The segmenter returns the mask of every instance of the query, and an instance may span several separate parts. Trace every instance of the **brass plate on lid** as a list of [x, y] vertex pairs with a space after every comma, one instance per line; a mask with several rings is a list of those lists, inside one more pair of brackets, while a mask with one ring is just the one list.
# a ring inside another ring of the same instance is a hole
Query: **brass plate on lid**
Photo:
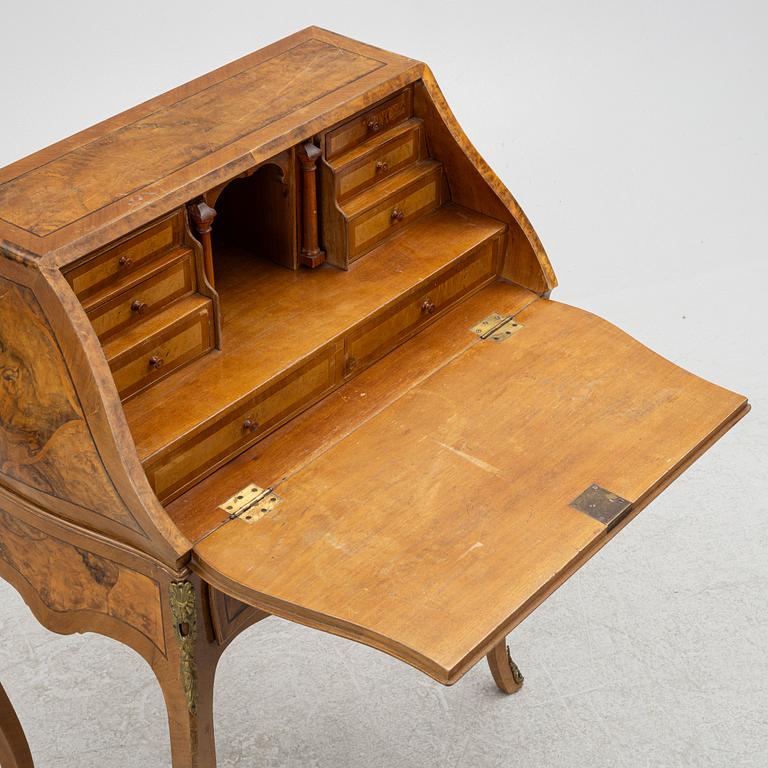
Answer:
[[631, 502], [607, 490], [596, 484], [592, 484], [568, 505], [584, 513], [605, 524], [609, 529], [620, 521], [633, 506]]

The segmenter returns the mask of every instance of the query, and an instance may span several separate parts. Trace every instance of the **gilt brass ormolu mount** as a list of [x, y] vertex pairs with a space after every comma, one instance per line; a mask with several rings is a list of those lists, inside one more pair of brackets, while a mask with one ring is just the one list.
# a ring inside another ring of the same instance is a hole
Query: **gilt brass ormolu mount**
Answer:
[[180, 673], [190, 713], [196, 715], [197, 703], [197, 670], [195, 656], [195, 642], [197, 638], [197, 611], [195, 591], [192, 583], [188, 581], [170, 582], [169, 589], [169, 596], [171, 613], [174, 623], [174, 631], [180, 650]]

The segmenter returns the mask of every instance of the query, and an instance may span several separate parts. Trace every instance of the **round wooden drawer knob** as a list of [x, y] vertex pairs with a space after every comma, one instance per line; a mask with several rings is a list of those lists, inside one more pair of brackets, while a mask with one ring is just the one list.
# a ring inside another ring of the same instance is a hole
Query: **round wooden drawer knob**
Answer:
[[151, 369], [156, 370], [160, 368], [164, 365], [164, 358], [159, 355], [154, 355], [149, 358], [149, 365]]
[[389, 170], [388, 161], [377, 161], [376, 166], [375, 164], [375, 169], [377, 173], [385, 173]]
[[391, 221], [402, 221], [404, 217], [404, 212], [398, 208], [394, 208], [391, 214]]
[[421, 305], [422, 312], [427, 315], [433, 314], [436, 310], [436, 305], [431, 299], [427, 298]]
[[131, 311], [137, 314], [144, 314], [147, 308], [146, 303], [136, 298], [132, 303], [130, 307]]
[[120, 267], [125, 268], [132, 266], [133, 260], [129, 257], [123, 254], [120, 258], [118, 263]]
[[260, 425], [256, 420], [246, 419], [243, 424], [243, 430], [253, 433], [259, 429]]
[[376, 132], [380, 130], [380, 124], [377, 118], [373, 118], [367, 121], [367, 126], [368, 130], [372, 132]]

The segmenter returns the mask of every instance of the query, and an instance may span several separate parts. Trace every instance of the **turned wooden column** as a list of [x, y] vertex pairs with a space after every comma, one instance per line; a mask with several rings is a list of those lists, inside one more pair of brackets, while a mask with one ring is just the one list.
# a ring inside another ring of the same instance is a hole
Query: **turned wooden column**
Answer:
[[318, 216], [316, 170], [317, 161], [321, 154], [321, 150], [311, 142], [307, 142], [298, 148], [298, 155], [302, 170], [302, 236], [301, 259], [302, 263], [312, 268], [319, 266], [325, 261], [326, 253], [319, 247], [318, 228]]
[[216, 216], [216, 210], [207, 204], [204, 200], [201, 199], [192, 203], [188, 207], [189, 213], [198, 234], [203, 247], [204, 263], [204, 269], [206, 277], [211, 287], [215, 288], [212, 245], [211, 234], [213, 222]]

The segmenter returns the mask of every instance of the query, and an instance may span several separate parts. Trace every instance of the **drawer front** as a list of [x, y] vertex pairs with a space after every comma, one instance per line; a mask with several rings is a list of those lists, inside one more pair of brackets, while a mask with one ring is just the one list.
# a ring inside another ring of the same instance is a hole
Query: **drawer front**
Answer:
[[335, 388], [341, 382], [341, 345], [331, 345], [312, 360], [277, 380], [247, 402], [207, 427], [148, 460], [144, 466], [148, 478], [159, 498], [164, 502], [174, 497], [198, 480], [264, 436]]
[[98, 336], [102, 340], [134, 323], [139, 322], [176, 299], [192, 292], [195, 286], [195, 280], [192, 253], [188, 252], [140, 283], [106, 301], [88, 309], [87, 314]]
[[116, 279], [130, 273], [182, 241], [184, 224], [181, 212], [177, 212], [172, 216], [150, 227], [144, 231], [78, 264], [64, 273], [75, 293], [82, 300], [97, 292]]
[[341, 201], [358, 193], [403, 167], [420, 159], [421, 126], [417, 124], [409, 131], [382, 145], [363, 157], [338, 170], [336, 174], [337, 188], [337, 198]]
[[162, 378], [181, 366], [199, 357], [212, 349], [214, 343], [213, 314], [212, 304], [209, 300], [206, 306], [183, 318], [170, 327], [143, 342], [110, 363], [114, 379], [120, 396], [123, 400]]
[[362, 256], [379, 242], [400, 229], [414, 219], [439, 207], [441, 201], [442, 167], [437, 165], [435, 168], [412, 185], [391, 195], [379, 204], [353, 218], [349, 223], [349, 255], [350, 261]]
[[352, 375], [384, 355], [454, 303], [495, 278], [499, 271], [501, 251], [501, 239], [497, 237], [485, 243], [445, 273], [432, 280], [428, 286], [404, 298], [395, 305], [367, 322], [347, 339], [345, 359], [345, 375]]
[[331, 159], [345, 150], [357, 145], [366, 139], [386, 129], [411, 117], [412, 111], [412, 90], [408, 88], [397, 95], [327, 133], [325, 137], [325, 151], [327, 159]]

